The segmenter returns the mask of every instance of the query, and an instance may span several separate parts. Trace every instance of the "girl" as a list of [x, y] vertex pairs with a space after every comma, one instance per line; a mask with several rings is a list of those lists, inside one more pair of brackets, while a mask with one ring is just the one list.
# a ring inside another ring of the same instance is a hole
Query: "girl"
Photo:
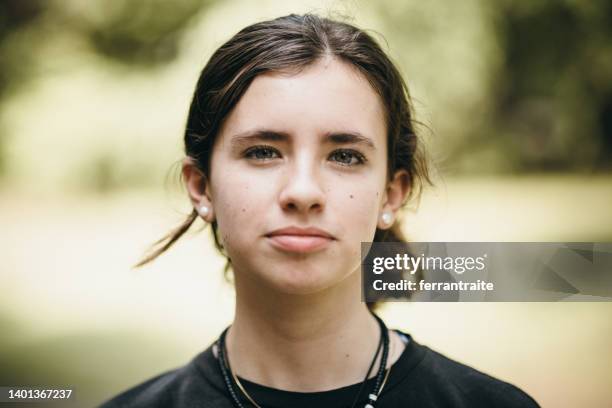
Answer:
[[515, 387], [453, 361], [420, 344], [407, 334], [389, 329], [361, 299], [360, 254], [361, 242], [403, 241], [397, 216], [404, 202], [418, 194], [423, 183], [430, 181], [415, 131], [406, 86], [394, 65], [370, 36], [351, 25], [308, 14], [286, 16], [246, 27], [215, 52], [199, 77], [189, 112], [185, 134], [185, 152], [182, 173], [194, 210], [180, 227], [158, 242], [159, 247], [139, 264], [147, 263], [166, 250], [199, 218], [210, 224], [217, 248], [226, 256], [235, 278], [236, 301], [234, 321], [216, 342], [183, 367], [154, 378], [112, 399], [102, 407], [279, 407], [537, 407], [533, 399]]

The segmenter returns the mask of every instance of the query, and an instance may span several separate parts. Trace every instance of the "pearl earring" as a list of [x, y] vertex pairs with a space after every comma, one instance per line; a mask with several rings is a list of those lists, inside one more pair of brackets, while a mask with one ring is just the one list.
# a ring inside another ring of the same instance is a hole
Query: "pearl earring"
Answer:
[[382, 221], [385, 225], [390, 225], [392, 222], [392, 217], [391, 213], [387, 212], [384, 212], [381, 217]]
[[210, 210], [207, 205], [201, 205], [198, 209], [199, 214], [204, 217], [205, 217], [209, 214]]

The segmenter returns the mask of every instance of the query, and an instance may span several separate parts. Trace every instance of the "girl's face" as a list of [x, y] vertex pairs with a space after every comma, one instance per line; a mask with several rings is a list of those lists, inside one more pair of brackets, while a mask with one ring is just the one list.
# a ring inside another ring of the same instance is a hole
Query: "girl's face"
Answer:
[[208, 219], [217, 219], [221, 240], [231, 260], [237, 279], [242, 276], [286, 293], [301, 294], [313, 293], [331, 287], [359, 269], [361, 241], [372, 241], [377, 226], [384, 228], [380, 217], [384, 210], [394, 215], [406, 193], [406, 186], [397, 190], [398, 182], [386, 183], [387, 155], [386, 129], [383, 107], [378, 96], [365, 78], [349, 65], [329, 57], [310, 66], [298, 74], [286, 75], [274, 73], [258, 75], [227, 118], [215, 142], [212, 155], [210, 180], [205, 192], [194, 199], [200, 204], [209, 203], [213, 210]]

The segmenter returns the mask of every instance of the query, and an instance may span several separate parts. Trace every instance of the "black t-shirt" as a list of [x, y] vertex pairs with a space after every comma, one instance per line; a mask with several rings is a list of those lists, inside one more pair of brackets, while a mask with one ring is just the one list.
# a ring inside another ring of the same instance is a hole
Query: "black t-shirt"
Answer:
[[[499, 408], [540, 407], [531, 397], [513, 385], [499, 380], [450, 359], [418, 343], [405, 333], [398, 332], [407, 344], [400, 358], [393, 365], [387, 382], [375, 405], [376, 408], [415, 407], [422, 408], [445, 407], [467, 408], [492, 407]], [[104, 404], [99, 408], [233, 408], [216, 359], [211, 346], [183, 367], [160, 375], [124, 392]], [[328, 391], [306, 393], [277, 390], [241, 379], [241, 383], [252, 398], [263, 408], [347, 408], [351, 406], [360, 388], [360, 383]], [[367, 402], [367, 397], [374, 386], [374, 378], [370, 378], [364, 388], [357, 407], [363, 407]], [[253, 407], [246, 398], [236, 389], [245, 407]]]

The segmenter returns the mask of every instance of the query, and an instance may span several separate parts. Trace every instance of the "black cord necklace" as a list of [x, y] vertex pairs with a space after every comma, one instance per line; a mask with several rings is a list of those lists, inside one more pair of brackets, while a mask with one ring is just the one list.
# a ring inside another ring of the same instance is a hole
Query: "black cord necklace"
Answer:
[[[373, 314], [379, 325], [381, 334], [378, 347], [364, 380], [361, 385], [353, 403], [350, 408], [355, 407], [369, 377], [371, 371], [382, 348], [382, 354], [379, 368], [376, 377], [374, 389], [369, 395], [369, 401], [364, 408], [374, 408], [374, 405], [380, 394], [389, 374], [390, 368], [387, 371], [387, 376], [384, 375], [389, 352], [389, 337], [387, 328], [384, 322], [377, 315]], [[227, 352], [225, 344], [225, 339], [229, 326], [221, 334], [216, 344], [218, 353], [218, 363], [227, 389], [233, 403], [236, 408], [245, 408], [238, 396], [234, 387], [234, 382], [238, 386], [248, 400], [257, 408], [261, 408], [249, 395], [231, 369], [227, 356]]]

